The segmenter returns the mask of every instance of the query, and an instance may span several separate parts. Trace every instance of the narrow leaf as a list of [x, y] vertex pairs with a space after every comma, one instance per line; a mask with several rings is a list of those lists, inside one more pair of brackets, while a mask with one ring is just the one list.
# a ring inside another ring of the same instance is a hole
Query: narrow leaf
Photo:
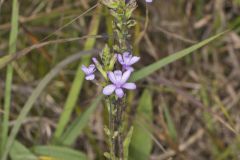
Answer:
[[[9, 130], [9, 118], [11, 103], [11, 93], [13, 74], [13, 68], [12, 64], [9, 64], [7, 68], [6, 77], [5, 91], [4, 100], [4, 110], [3, 119], [2, 121], [2, 117], [0, 117], [1, 125], [0, 123], [2, 134], [1, 132], [0, 143], [0, 156], [4, 149], [6, 144], [8, 132]], [[14, 0], [12, 4], [12, 10], [11, 23], [11, 27], [9, 43], [9, 55], [12, 55], [15, 51], [16, 53], [16, 47], [18, 31], [18, 27], [19, 11], [19, 5], [18, 0]]]
[[50, 157], [51, 159], [58, 160], [87, 160], [87, 156], [83, 153], [69, 148], [64, 147], [52, 146], [36, 146], [34, 147], [33, 148], [33, 152], [40, 157]]
[[129, 155], [129, 147], [132, 137], [134, 127], [132, 126], [129, 131], [123, 143], [124, 155], [124, 159], [127, 160]]
[[14, 141], [13, 146], [10, 152], [10, 156], [11, 160], [38, 160], [38, 159], [32, 152], [27, 149], [24, 145], [17, 141]]
[[66, 130], [63, 134], [59, 140], [60, 143], [66, 145], [71, 145], [75, 142], [77, 138], [84, 128], [87, 125], [90, 118], [90, 117], [97, 107], [102, 98], [102, 96], [98, 96], [92, 103], [88, 109], [83, 113], [73, 122], [71, 124]]
[[174, 141], [176, 142], [177, 140], [177, 134], [174, 123], [173, 122], [172, 118], [169, 112], [169, 110], [167, 106], [164, 106], [164, 116], [166, 117], [167, 125], [169, 133], [169, 134]]
[[144, 78], [158, 70], [163, 67], [187, 55], [188, 55], [193, 52], [202, 47], [215, 40], [221, 36], [228, 32], [229, 31], [225, 31], [225, 32], [220, 33], [207, 39], [192, 46], [183, 50], [166, 57], [166, 58], [161, 59], [158, 61], [145, 67], [134, 73], [130, 80], [134, 82]]

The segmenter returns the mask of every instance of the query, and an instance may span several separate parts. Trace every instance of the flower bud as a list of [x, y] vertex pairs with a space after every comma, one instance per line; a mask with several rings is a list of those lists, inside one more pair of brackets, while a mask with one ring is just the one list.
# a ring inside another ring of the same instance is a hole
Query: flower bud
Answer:
[[99, 62], [94, 56], [92, 59], [95, 65], [98, 70], [107, 81], [108, 77], [107, 79], [107, 73], [104, 71], [102, 66]]

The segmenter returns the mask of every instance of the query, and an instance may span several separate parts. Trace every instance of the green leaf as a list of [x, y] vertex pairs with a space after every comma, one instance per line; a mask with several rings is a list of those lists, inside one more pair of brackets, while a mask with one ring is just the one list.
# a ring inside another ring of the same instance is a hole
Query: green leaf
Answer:
[[124, 157], [125, 160], [128, 160], [129, 152], [129, 147], [132, 137], [134, 127], [132, 126], [129, 131], [123, 143]]
[[52, 146], [36, 146], [34, 147], [33, 148], [33, 152], [40, 157], [49, 157], [53, 159], [60, 160], [87, 160], [87, 156], [83, 153], [69, 148], [64, 147]]
[[[0, 118], [0, 122], [1, 122], [0, 126], [1, 126], [0, 130], [2, 131], [0, 139], [0, 155], [2, 155], [2, 151], [4, 150], [6, 143], [8, 135], [9, 129], [9, 118], [11, 102], [11, 93], [13, 74], [13, 67], [11, 63], [9, 64], [8, 65], [6, 75], [6, 79], [4, 101], [4, 109], [3, 120], [1, 116]], [[12, 7], [11, 26], [10, 36], [9, 43], [9, 56], [16, 52], [18, 31], [18, 27], [19, 11], [19, 5], [18, 0], [13, 0]], [[6, 60], [8, 59], [3, 59]]]
[[102, 96], [98, 96], [92, 103], [90, 107], [82, 114], [73, 122], [71, 124], [66, 130], [61, 137], [60, 136], [59, 142], [61, 142], [61, 144], [67, 145], [71, 145], [75, 142], [77, 138], [84, 128], [88, 123], [90, 117], [97, 107], [100, 102], [102, 98]]
[[[147, 90], [145, 90], [142, 95], [141, 97], [137, 111], [137, 117], [135, 120], [134, 125], [134, 129], [131, 142], [130, 145], [130, 160], [145, 160], [149, 159], [150, 154], [152, 149], [152, 141], [151, 134], [148, 129], [149, 127], [148, 123], [151, 123], [153, 119], [153, 114], [152, 97], [151, 93]], [[144, 123], [141, 122], [145, 119]]]
[[129, 80], [134, 82], [144, 78], [158, 70], [163, 67], [185, 56], [186, 56], [200, 48], [215, 40], [221, 36], [228, 32], [228, 29], [227, 31], [220, 33], [207, 39], [192, 46], [183, 50], [166, 57], [166, 58], [161, 59], [158, 61], [143, 68], [138, 71], [135, 72]]
[[32, 152], [27, 149], [24, 145], [17, 141], [14, 141], [12, 148], [10, 152], [10, 156], [11, 160], [38, 160], [38, 159]]
[[177, 140], [177, 134], [174, 123], [173, 122], [172, 118], [169, 112], [169, 110], [167, 106], [164, 106], [164, 115], [166, 119], [167, 123], [167, 127], [168, 127], [169, 134], [174, 141], [176, 142]]

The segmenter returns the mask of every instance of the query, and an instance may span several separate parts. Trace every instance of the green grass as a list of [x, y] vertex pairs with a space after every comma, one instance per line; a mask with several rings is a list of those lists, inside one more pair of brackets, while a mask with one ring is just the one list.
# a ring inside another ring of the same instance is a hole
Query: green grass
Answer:
[[[9, 118], [11, 106], [11, 96], [12, 86], [13, 72], [13, 68], [12, 64], [9, 64], [7, 67], [6, 80], [5, 90], [4, 101], [4, 109], [3, 120], [1, 126], [0, 151], [0, 156], [1, 154], [1, 153], [4, 149], [8, 138], [9, 124]], [[19, 8], [18, 0], [14, 0], [12, 4], [12, 8], [11, 27], [9, 43], [9, 54], [12, 54], [16, 52], [17, 43], [18, 29]]]
[[38, 85], [31, 94], [27, 101], [21, 110], [12, 129], [8, 138], [7, 141], [6, 145], [3, 151], [3, 156], [1, 160], [6, 160], [9, 152], [15, 139], [18, 132], [24, 120], [33, 106], [37, 99], [44, 90], [49, 83], [50, 83], [52, 79], [56, 77], [61, 70], [68, 65], [78, 60], [85, 54], [95, 53], [93, 52], [95, 51], [83, 51], [79, 53], [71, 56], [68, 58], [67, 58], [60, 63], [54, 68], [42, 79]]

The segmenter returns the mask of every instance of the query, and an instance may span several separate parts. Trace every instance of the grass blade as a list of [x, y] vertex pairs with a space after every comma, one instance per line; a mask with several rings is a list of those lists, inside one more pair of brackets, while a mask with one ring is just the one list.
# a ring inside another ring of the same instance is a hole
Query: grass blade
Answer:
[[23, 107], [17, 119], [15, 124], [12, 129], [9, 137], [7, 141], [6, 146], [3, 151], [3, 156], [1, 160], [6, 160], [9, 152], [22, 123], [33, 106], [33, 105], [36, 101], [36, 100], [40, 95], [44, 89], [55, 76], [66, 66], [81, 58], [84, 54], [88, 54], [96, 52], [96, 50], [92, 50], [90, 51], [83, 51], [73, 55], [69, 57], [61, 62], [46, 75], [40, 82], [37, 87], [32, 93]]
[[173, 121], [170, 113], [168, 108], [164, 102], [164, 115], [166, 119], [168, 130], [169, 134], [172, 140], [173, 138], [174, 142], [177, 142], [177, 132]]
[[17, 141], [14, 141], [13, 146], [10, 152], [10, 154], [11, 160], [38, 160], [38, 159], [32, 152], [27, 149], [24, 145]]
[[215, 40], [221, 36], [228, 32], [228, 31], [229, 30], [225, 31], [209, 38], [190, 47], [178, 52], [164, 58], [139, 70], [140, 71], [136, 71], [131, 78], [130, 81], [137, 81], [144, 78], [158, 70], [163, 67], [185, 56], [186, 56], [200, 48]]
[[[56, 141], [56, 143], [61, 136], [66, 126], [69, 121], [71, 114], [75, 106], [83, 84], [85, 75], [84, 74], [81, 69], [82, 64], [88, 65], [90, 62], [91, 56], [85, 56], [80, 63], [78, 68], [76, 72], [76, 76], [75, 77], [69, 93], [65, 104], [64, 107], [63, 113], [62, 113], [55, 132], [54, 135], [54, 141]], [[101, 6], [98, 6], [95, 15], [92, 20], [90, 29], [89, 34], [89, 35], [93, 35], [97, 34], [100, 22], [100, 18]], [[88, 50], [93, 48], [95, 44], [96, 40], [94, 39], [88, 39], [85, 44], [84, 50]]]
[[[4, 102], [4, 112], [2, 124], [2, 130], [0, 148], [0, 156], [1, 154], [1, 150], [2, 152], [5, 147], [6, 142], [8, 134], [9, 127], [8, 129], [9, 123], [9, 117], [11, 102], [11, 93], [13, 74], [13, 68], [12, 64], [9, 64], [7, 68], [6, 79], [5, 91]], [[9, 54], [12, 54], [16, 52], [16, 47], [18, 31], [18, 27], [19, 7], [18, 0], [14, 0], [12, 4], [12, 8], [11, 27], [9, 45]]]
[[125, 158], [127, 160], [129, 155], [129, 146], [131, 141], [134, 128], [133, 125], [128, 132], [128, 133], [123, 143], [124, 156], [124, 160]]
[[87, 156], [83, 153], [69, 148], [56, 146], [37, 146], [33, 147], [33, 152], [40, 157], [48, 157], [48, 159], [57, 160], [87, 160]]

